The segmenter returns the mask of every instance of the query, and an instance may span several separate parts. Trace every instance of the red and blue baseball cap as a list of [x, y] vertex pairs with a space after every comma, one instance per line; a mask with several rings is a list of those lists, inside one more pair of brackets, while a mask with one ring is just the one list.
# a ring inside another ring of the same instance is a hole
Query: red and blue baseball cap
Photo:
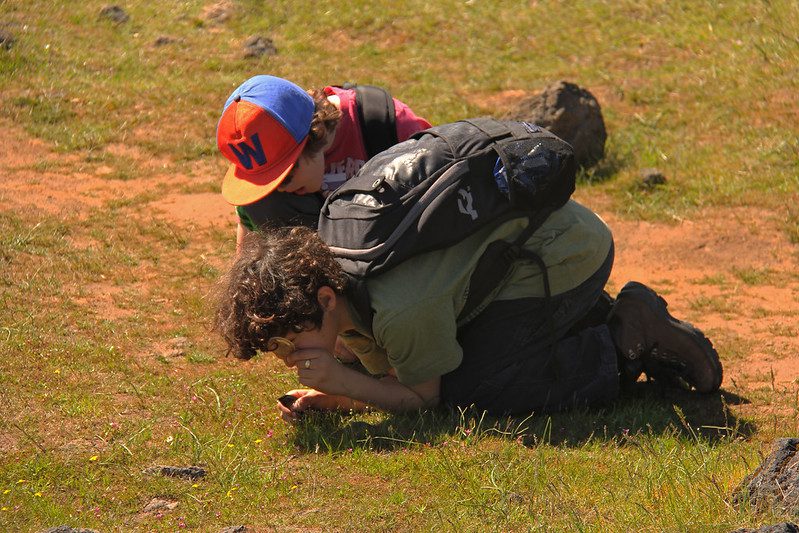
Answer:
[[223, 180], [222, 195], [232, 205], [246, 205], [257, 201], [275, 190], [294, 166], [306, 143], [314, 111], [314, 102], [310, 95], [297, 85], [281, 78], [265, 75], [258, 75], [247, 80], [232, 93], [226, 102], [217, 129], [217, 142], [219, 150], [232, 164]]

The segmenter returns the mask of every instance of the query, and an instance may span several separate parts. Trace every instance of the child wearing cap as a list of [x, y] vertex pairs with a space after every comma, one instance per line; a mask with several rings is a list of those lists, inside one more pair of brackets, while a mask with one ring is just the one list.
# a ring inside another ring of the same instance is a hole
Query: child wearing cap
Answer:
[[[368, 158], [360, 125], [354, 90], [335, 87], [305, 91], [292, 82], [274, 76], [260, 75], [249, 79], [234, 91], [227, 100], [217, 130], [218, 149], [232, 163], [223, 181], [222, 192], [224, 199], [235, 206], [239, 218], [237, 232], [237, 251], [245, 234], [262, 226], [304, 225], [315, 228], [325, 196], [355, 174]], [[396, 119], [396, 136], [400, 143], [418, 131], [429, 128], [430, 124], [397, 99], [393, 99]]]

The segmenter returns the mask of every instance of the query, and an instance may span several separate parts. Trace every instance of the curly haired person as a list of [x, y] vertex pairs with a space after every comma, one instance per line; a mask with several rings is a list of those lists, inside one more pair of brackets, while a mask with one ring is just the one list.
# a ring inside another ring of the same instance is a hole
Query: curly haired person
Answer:
[[[374, 314], [369, 324], [355, 309], [351, 284], [327, 245], [309, 228], [297, 227], [248, 236], [236, 261], [221, 284], [216, 326], [234, 354], [248, 359], [258, 351], [268, 351], [272, 337], [284, 337], [293, 343], [294, 351], [282, 356], [286, 365], [295, 369], [303, 388], [287, 392], [297, 400], [289, 407], [277, 405], [287, 422], [306, 410], [363, 410], [369, 408], [400, 412], [444, 405], [475, 408], [497, 414], [556, 411], [578, 405], [604, 403], [617, 397], [620, 387], [644, 374], [658, 382], [691, 388], [701, 393], [716, 391], [722, 382], [722, 367], [712, 343], [695, 327], [671, 316], [663, 299], [642, 283], [628, 282], [613, 301], [603, 292], [613, 264], [613, 240], [610, 230], [594, 212], [572, 200], [552, 214], [524, 245], [546, 263], [552, 295], [545, 299], [538, 267], [521, 261], [491, 295], [474, 318], [462, 324], [457, 319], [468, 294], [471, 275], [487, 244], [498, 239], [512, 239], [524, 230], [526, 217], [493, 223], [448, 248], [423, 253], [365, 281]], [[370, 374], [355, 371], [334, 358], [336, 339], [342, 337]]]

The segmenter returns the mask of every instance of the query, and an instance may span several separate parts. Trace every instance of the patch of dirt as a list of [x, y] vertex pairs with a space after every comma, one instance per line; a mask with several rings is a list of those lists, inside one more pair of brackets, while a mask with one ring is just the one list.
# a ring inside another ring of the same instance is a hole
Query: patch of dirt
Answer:
[[19, 443], [19, 439], [16, 435], [12, 435], [11, 430], [4, 429], [0, 431], [0, 453], [10, 455], [19, 451], [20, 447]]
[[342, 29], [334, 29], [327, 35], [326, 40], [333, 49], [348, 49], [354, 46], [358, 39], [354, 37], [350, 33]]
[[[178, 193], [168, 194], [159, 201], [156, 208], [167, 220], [189, 227], [217, 227], [222, 228], [231, 227], [231, 238], [235, 239], [236, 214], [233, 207], [223, 199], [221, 193], [206, 193], [184, 194]], [[223, 174], [220, 174], [220, 187]]]
[[[792, 387], [799, 375], [799, 274], [799, 253], [781, 228], [783, 214], [746, 207], [705, 209], [692, 214], [692, 218], [670, 224], [625, 220], [611, 213], [603, 197], [587, 197], [578, 192], [575, 197], [601, 214], [615, 232], [616, 260], [609, 287], [612, 294], [632, 279], [651, 285], [668, 299], [673, 315], [690, 320], [708, 333], [719, 349], [725, 368], [724, 387], [734, 386], [752, 390], [765, 386]], [[44, 142], [28, 138], [19, 127], [6, 122], [0, 126], [0, 170], [5, 178], [0, 200], [5, 209], [20, 209], [36, 198], [36, 206], [52, 213], [71, 211], [79, 213], [113, 199], [134, 196], [166, 184], [172, 192], [145, 207], [170, 224], [189, 229], [200, 227], [228, 231], [232, 240], [235, 234], [234, 210], [215, 192], [181, 193], [181, 189], [197, 184], [197, 177], [155, 173], [123, 182], [104, 178], [102, 165], [84, 164], [79, 157], [53, 154]], [[78, 303], [113, 316], [115, 291], [94, 290]], [[205, 168], [190, 168], [188, 172], [208, 178], [218, 172], [220, 183], [225, 166], [204, 163]], [[108, 148], [109, 155], [146, 160], [137, 150], [114, 144]], [[496, 100], [482, 102], [487, 106], [502, 105], [521, 96], [515, 91], [495, 95]], [[13, 447], [15, 438], [0, 438], [1, 445]], [[21, 142], [30, 148], [23, 154], [13, 148]], [[44, 162], [42, 171], [29, 162], [33, 160]], [[147, 283], [159, 283], [158, 275], [149, 277]]]
[[507, 90], [486, 95], [480, 95], [475, 104], [482, 108], [488, 110], [493, 114], [499, 115], [509, 110], [530, 94], [526, 91], [522, 90]]
[[75, 302], [85, 307], [87, 312], [100, 319], [113, 321], [131, 316], [134, 312], [129, 309], [124, 309], [117, 305], [117, 299], [124, 293], [124, 288], [116, 285], [95, 283], [84, 287], [88, 296], [74, 297]]
[[[92, 190], [103, 181], [81, 171], [78, 164], [79, 158], [73, 155], [61, 156], [50, 151], [45, 141], [28, 137], [18, 126], [5, 122], [0, 135], [0, 169], [3, 175], [3, 186], [0, 198], [2, 205], [16, 209], [34, 206], [50, 214], [80, 210], [81, 206], [97, 206], [102, 201], [93, 197]], [[64, 169], [69, 169], [70, 177], [65, 176]], [[20, 145], [26, 146], [26, 150], [19, 150]]]
[[[781, 228], [780, 214], [760, 211], [754, 208], [708, 208], [696, 213], [693, 219], [671, 224], [624, 220], [598, 209], [613, 231], [616, 244], [616, 257], [610, 283], [611, 294], [630, 280], [640, 281], [654, 288], [668, 300], [671, 314], [690, 321], [707, 333], [720, 352], [725, 372], [724, 387], [734, 381], [739, 386], [754, 388], [773, 385], [783, 387], [796, 383], [799, 372], [799, 329], [796, 325], [799, 312], [799, 265], [796, 246], [791, 244]], [[755, 277], [755, 281], [746, 283], [747, 276]], [[585, 204], [591, 206], [591, 199], [585, 199]]]
[[109, 145], [105, 149], [106, 153], [112, 156], [126, 157], [145, 165], [149, 168], [156, 168], [170, 162], [165, 158], [153, 158], [152, 156], [144, 154], [137, 146], [123, 143], [114, 143]]

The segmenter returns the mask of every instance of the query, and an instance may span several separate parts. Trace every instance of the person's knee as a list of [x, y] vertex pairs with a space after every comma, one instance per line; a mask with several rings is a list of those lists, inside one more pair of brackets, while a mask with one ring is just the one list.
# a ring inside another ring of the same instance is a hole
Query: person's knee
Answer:
[[554, 346], [539, 343], [527, 350], [518, 347], [505, 359], [500, 356], [490, 358], [481, 351], [479, 355], [467, 350], [461, 367], [442, 377], [442, 402], [457, 408], [471, 407], [496, 415], [555, 412], [575, 407], [604, 403], [616, 397], [619, 389], [618, 367], [615, 348], [606, 325], [584, 329], [578, 334], [558, 340]]

